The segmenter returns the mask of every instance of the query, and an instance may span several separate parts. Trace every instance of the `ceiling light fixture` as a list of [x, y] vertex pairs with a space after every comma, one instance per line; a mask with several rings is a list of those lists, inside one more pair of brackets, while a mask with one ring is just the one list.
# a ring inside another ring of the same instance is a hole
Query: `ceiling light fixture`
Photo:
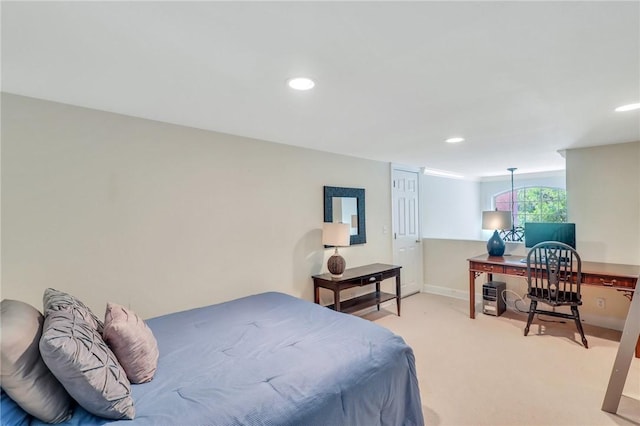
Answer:
[[315, 82], [309, 78], [303, 77], [295, 77], [297, 78], [292, 78], [287, 81], [288, 86], [293, 89], [303, 91], [311, 89], [315, 86]]
[[632, 103], [634, 104], [629, 104], [625, 105], [615, 108], [615, 111], [618, 112], [632, 111], [633, 110], [640, 109], [640, 103]]
[[464, 141], [465, 139], [461, 137], [453, 137], [446, 140], [447, 143], [458, 143]]

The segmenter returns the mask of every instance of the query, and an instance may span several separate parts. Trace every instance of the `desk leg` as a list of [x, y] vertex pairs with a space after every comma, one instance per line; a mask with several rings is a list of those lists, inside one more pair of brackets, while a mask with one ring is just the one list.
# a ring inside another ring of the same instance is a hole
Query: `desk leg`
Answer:
[[475, 272], [470, 270], [469, 273], [469, 287], [470, 309], [470, 318], [473, 319], [475, 318]]
[[376, 298], [378, 303], [377, 304], [377, 310], [380, 311], [380, 282], [376, 282]]
[[317, 304], [321, 303], [320, 302], [319, 291], [319, 287], [316, 285], [314, 285], [314, 302]]
[[334, 292], [334, 300], [335, 310], [339, 312], [341, 311], [340, 304], [340, 291], [337, 289], [335, 289]]
[[396, 280], [396, 290], [397, 310], [398, 316], [400, 316], [401, 310], [401, 276], [399, 268], [397, 271]]

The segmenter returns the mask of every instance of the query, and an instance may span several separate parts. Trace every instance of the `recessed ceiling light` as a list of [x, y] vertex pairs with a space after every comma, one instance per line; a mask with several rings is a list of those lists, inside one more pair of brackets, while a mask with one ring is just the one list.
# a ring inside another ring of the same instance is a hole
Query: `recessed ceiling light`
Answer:
[[464, 141], [465, 139], [461, 137], [453, 137], [446, 140], [447, 143], [458, 143]]
[[616, 113], [617, 112], [631, 111], [633, 110], [640, 109], [640, 103], [634, 103], [632, 104], [625, 105], [615, 108]]
[[297, 78], [292, 78], [287, 81], [288, 86], [295, 90], [299, 90], [303, 91], [311, 89], [315, 86], [315, 82], [309, 78], [303, 77], [295, 77]]

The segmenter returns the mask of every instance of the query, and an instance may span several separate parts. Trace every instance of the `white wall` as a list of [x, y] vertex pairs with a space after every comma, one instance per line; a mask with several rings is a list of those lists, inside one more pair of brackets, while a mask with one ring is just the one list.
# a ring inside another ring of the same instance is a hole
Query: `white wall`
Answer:
[[426, 238], [477, 239], [481, 238], [481, 215], [478, 209], [479, 203], [479, 183], [475, 181], [423, 175], [421, 179], [422, 217], [423, 222], [422, 235]]
[[576, 223], [576, 232], [577, 246], [583, 258], [595, 261], [629, 264], [640, 264], [640, 142], [629, 143], [570, 150], [566, 152], [567, 169], [568, 213], [570, 221]]
[[349, 266], [392, 261], [391, 237], [382, 233], [383, 226], [391, 228], [389, 172], [388, 164], [172, 125], [16, 96], [2, 93], [2, 284], [2, 297], [23, 300], [40, 308], [43, 290], [51, 286], [77, 296], [100, 315], [108, 300], [130, 306], [144, 318], [261, 292], [275, 290], [312, 300], [313, 287], [310, 275], [325, 271], [330, 251], [322, 247], [323, 185], [366, 188], [367, 244], [340, 249]]

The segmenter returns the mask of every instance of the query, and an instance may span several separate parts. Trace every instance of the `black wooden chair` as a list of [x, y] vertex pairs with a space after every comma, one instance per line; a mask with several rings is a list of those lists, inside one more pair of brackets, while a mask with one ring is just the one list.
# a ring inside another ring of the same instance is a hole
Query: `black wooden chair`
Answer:
[[[581, 282], [581, 260], [577, 251], [570, 246], [560, 242], [552, 241], [546, 241], [536, 245], [529, 250], [527, 257], [528, 296], [531, 300], [527, 324], [523, 332], [526, 337], [535, 314], [542, 314], [574, 320], [580, 334], [584, 347], [588, 348], [587, 342], [580, 319], [578, 308], [582, 303], [580, 290]], [[569, 306], [571, 313], [567, 313], [538, 309], [538, 301], [555, 308], [562, 306]]]

